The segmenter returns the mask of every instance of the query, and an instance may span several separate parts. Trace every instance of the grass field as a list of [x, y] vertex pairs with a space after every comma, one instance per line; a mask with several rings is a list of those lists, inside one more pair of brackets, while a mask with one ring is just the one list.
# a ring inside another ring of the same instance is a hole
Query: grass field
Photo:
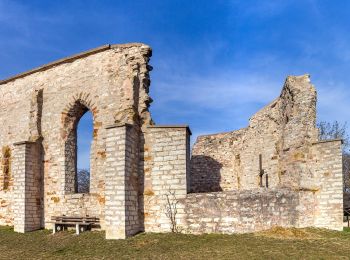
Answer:
[[14, 233], [10, 227], [0, 227], [0, 259], [350, 259], [350, 230], [339, 232], [316, 229], [286, 229], [276, 228], [272, 230], [253, 234], [235, 235], [203, 235], [199, 236], [178, 234], [140, 234], [126, 240], [113, 241], [104, 239], [104, 232], [86, 232], [78, 236], [71, 232], [61, 232], [54, 235], [46, 230], [23, 234]]

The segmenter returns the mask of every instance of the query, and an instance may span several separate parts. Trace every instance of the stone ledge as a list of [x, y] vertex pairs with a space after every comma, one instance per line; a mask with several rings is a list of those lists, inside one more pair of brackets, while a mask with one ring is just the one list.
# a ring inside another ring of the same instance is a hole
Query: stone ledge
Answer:
[[151, 128], [186, 128], [190, 135], [192, 135], [192, 133], [189, 127], [189, 125], [150, 125], [146, 127]]
[[65, 199], [70, 200], [75, 199], [79, 199], [87, 197], [93, 197], [98, 195], [95, 193], [67, 193], [69, 194], [65, 194], [64, 197]]
[[95, 48], [70, 56], [63, 58], [30, 70], [13, 76], [3, 80], [0, 80], [0, 85], [4, 84], [17, 79], [22, 78], [35, 73], [37, 72], [44, 71], [51, 68], [65, 63], [69, 63], [81, 58], [82, 58], [107, 50], [111, 49], [122, 48], [139, 47], [144, 46], [150, 48], [149, 46], [141, 43], [129, 43], [127, 44], [108, 44]]
[[332, 142], [339, 142], [339, 140], [342, 144], [344, 143], [343, 139], [331, 139], [327, 140], [322, 140], [312, 143], [312, 145], [315, 145], [323, 143]]
[[265, 196], [271, 194], [288, 193], [293, 194], [296, 192], [300, 192], [300, 190], [296, 190], [289, 187], [284, 188], [272, 187], [274, 188], [258, 187], [257, 188], [251, 189], [235, 189], [223, 191], [207, 192], [193, 192], [187, 193], [186, 197], [187, 195], [188, 197], [199, 196], [204, 196], [213, 197], [231, 195], [246, 195], [250, 196], [250, 195], [254, 196], [259, 195], [263, 195]]
[[108, 129], [120, 127], [132, 127], [133, 125], [126, 123], [117, 123], [115, 124], [108, 125], [104, 128], [107, 129]]
[[31, 141], [21, 141], [19, 142], [13, 143], [13, 145], [18, 146], [18, 145], [31, 144], [35, 144], [35, 142]]

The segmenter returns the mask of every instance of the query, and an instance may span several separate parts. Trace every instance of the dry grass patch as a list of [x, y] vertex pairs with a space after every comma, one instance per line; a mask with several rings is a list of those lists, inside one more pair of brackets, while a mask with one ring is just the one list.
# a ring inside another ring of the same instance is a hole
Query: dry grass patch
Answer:
[[255, 233], [254, 232], [255, 236], [260, 236], [279, 239], [302, 239], [300, 240], [307, 239], [321, 239], [322, 237], [314, 231], [316, 230], [314, 229], [304, 229], [290, 228], [274, 227], [274, 228], [267, 230]]
[[190, 235], [169, 233], [165, 234], [142, 234], [123, 240], [104, 240], [105, 232], [85, 232], [78, 236], [71, 232], [60, 232], [53, 235], [48, 230], [44, 230], [23, 234], [15, 233], [11, 227], [0, 227], [0, 259], [23, 259], [27, 260], [34, 259], [66, 259], [129, 259], [189, 259], [193, 260], [200, 259], [316, 259], [349, 259], [350, 253], [350, 232], [346, 231], [340, 232], [321, 229], [285, 229], [277, 228], [267, 231], [251, 234], [222, 235], [218, 234]]

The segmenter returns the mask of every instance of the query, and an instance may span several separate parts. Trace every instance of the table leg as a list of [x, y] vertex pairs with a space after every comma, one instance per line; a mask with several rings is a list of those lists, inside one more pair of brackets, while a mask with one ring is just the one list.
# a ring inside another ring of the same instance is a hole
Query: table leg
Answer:
[[79, 235], [80, 233], [80, 229], [79, 224], [76, 224], [76, 235]]

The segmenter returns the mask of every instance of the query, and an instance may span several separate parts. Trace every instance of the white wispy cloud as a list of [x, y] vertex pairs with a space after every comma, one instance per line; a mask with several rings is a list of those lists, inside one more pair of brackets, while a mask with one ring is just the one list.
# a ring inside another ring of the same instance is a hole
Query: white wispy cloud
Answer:
[[90, 167], [90, 149], [80, 149], [82, 150], [78, 150], [78, 166], [77, 164], [78, 169], [89, 169]]
[[157, 94], [162, 98], [157, 102], [160, 104], [166, 104], [171, 101], [176, 101], [185, 102], [199, 108], [211, 108], [224, 109], [231, 106], [240, 105], [248, 103], [265, 103], [279, 95], [279, 90], [283, 83], [274, 82], [261, 75], [252, 75], [222, 74], [224, 75], [219, 75], [184, 77], [173, 77], [169, 78], [165, 81], [159, 82], [157, 86]]
[[[157, 80], [156, 85], [151, 86], [151, 95], [156, 98], [151, 110], [163, 111], [168, 117], [185, 118], [191, 120], [186, 123], [194, 125], [193, 131], [194, 135], [192, 141], [199, 135], [238, 129], [247, 126], [249, 118], [260, 109], [278, 97], [283, 86], [286, 74], [282, 77], [276, 77], [282, 73], [275, 58], [272, 56], [266, 64], [272, 66], [271, 70], [276, 73], [267, 74], [263, 71], [252, 72], [243, 68], [235, 73], [229, 67], [223, 67], [221, 73], [205, 74], [192, 73], [193, 75], [184, 74], [181, 67], [177, 67], [174, 63], [171, 72]], [[311, 76], [312, 83], [314, 84], [318, 92], [318, 121], [332, 121], [337, 120], [343, 122], [348, 122], [350, 93], [347, 87], [338, 79], [331, 81], [321, 73], [317, 73], [315, 82]], [[190, 121], [196, 118], [204, 118], [202, 124]], [[262, 59], [262, 66], [264, 66], [264, 59]], [[282, 63], [282, 67], [288, 65]]]
[[349, 87], [344, 85], [342, 82], [335, 81], [333, 82], [326, 82], [320, 83], [321, 87], [317, 88], [318, 92], [318, 121], [329, 121], [331, 122], [336, 120], [342, 122], [350, 122], [350, 96]]

